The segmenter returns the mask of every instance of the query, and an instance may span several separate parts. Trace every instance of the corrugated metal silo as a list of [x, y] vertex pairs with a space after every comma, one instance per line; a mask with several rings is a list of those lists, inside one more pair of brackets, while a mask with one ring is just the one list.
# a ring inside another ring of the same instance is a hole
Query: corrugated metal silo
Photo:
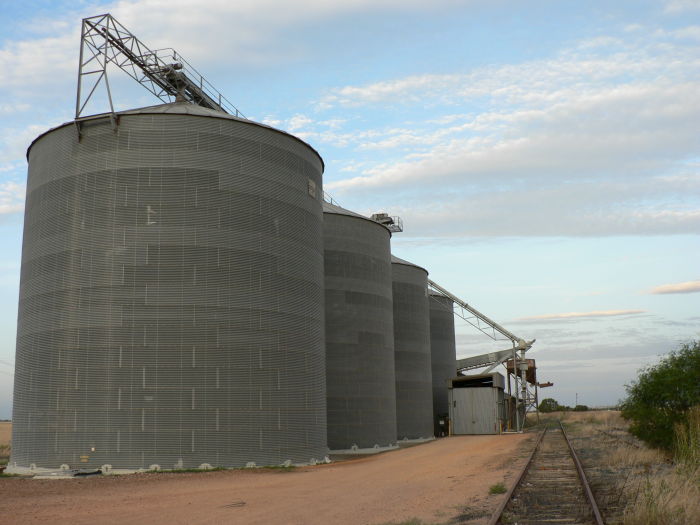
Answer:
[[387, 228], [367, 218], [324, 202], [325, 297], [326, 303], [326, 373], [328, 413], [328, 444], [331, 449], [367, 448], [376, 446], [385, 447], [396, 442], [396, 414], [390, 234]]
[[396, 386], [397, 422], [397, 439], [411, 439], [428, 438], [434, 435], [433, 415], [429, 301], [427, 283], [428, 273], [425, 269], [392, 255], [392, 273]]
[[448, 396], [449, 380], [456, 376], [456, 354], [455, 331], [453, 308], [453, 301], [447, 297], [435, 292], [430, 292], [430, 328], [433, 401], [433, 409], [435, 421], [435, 435], [439, 435], [440, 429], [438, 423], [439, 419], [447, 417], [449, 413]]
[[79, 139], [75, 123], [65, 124], [38, 137], [30, 148], [18, 325], [12, 463], [56, 468], [63, 463], [79, 467], [147, 468], [154, 463], [164, 468], [215, 466], [267, 465], [321, 459], [326, 453], [325, 355], [323, 338], [322, 159], [311, 147], [295, 137], [268, 127], [183, 102], [121, 112], [115, 130], [106, 117], [83, 121]]

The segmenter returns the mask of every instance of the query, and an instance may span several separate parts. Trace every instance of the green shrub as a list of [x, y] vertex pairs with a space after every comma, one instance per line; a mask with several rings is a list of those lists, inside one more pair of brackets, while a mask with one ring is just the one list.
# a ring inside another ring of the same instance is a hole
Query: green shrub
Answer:
[[557, 411], [561, 409], [561, 408], [557, 401], [551, 398], [544, 398], [540, 403], [539, 408], [538, 406], [539, 411], [546, 413]]
[[502, 494], [506, 492], [507, 490], [505, 486], [502, 482], [500, 482], [493, 485], [489, 488], [489, 494]]
[[671, 451], [674, 447], [674, 428], [677, 424], [688, 426], [688, 414], [691, 407], [700, 404], [700, 342], [694, 341], [683, 345], [677, 350], [672, 352], [657, 364], [642, 369], [636, 381], [626, 387], [628, 396], [622, 405], [622, 416], [630, 422], [630, 432], [640, 439], [655, 447]]

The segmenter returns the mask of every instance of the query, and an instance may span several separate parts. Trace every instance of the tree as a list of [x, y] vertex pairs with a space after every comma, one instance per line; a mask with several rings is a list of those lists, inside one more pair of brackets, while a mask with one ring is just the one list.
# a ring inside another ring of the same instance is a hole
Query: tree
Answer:
[[545, 413], [557, 411], [561, 408], [560, 407], [557, 401], [551, 398], [546, 398], [541, 401], [538, 410]]
[[626, 386], [628, 398], [622, 403], [622, 416], [631, 422], [630, 431], [633, 435], [655, 447], [672, 450], [675, 424], [686, 424], [688, 411], [692, 407], [700, 404], [700, 341], [692, 341], [681, 345], [679, 349], [672, 352], [657, 364], [642, 369], [636, 381]]
[[588, 411], [589, 409], [590, 408], [586, 405], [576, 405], [573, 409], [573, 411]]

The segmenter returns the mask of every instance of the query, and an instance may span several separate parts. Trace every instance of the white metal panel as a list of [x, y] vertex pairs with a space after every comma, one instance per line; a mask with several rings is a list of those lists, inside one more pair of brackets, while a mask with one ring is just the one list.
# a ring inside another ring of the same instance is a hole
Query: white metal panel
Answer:
[[498, 433], [498, 408], [497, 389], [489, 387], [482, 388], [458, 388], [450, 390], [450, 415], [452, 422], [452, 434], [493, 434]]

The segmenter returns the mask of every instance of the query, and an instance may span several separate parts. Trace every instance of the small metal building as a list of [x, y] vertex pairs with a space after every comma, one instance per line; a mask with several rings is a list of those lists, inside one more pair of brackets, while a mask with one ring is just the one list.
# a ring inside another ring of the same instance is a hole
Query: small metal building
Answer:
[[390, 446], [396, 442], [396, 410], [394, 344], [390, 242], [390, 231], [384, 226], [368, 218], [324, 201], [324, 232], [325, 279], [327, 419], [328, 445], [333, 450]]
[[508, 411], [505, 391], [505, 379], [500, 373], [492, 373], [456, 377], [452, 379], [448, 394], [450, 409], [451, 434], [455, 435], [466, 434], [499, 434], [506, 428]]
[[456, 374], [456, 357], [455, 326], [453, 310], [453, 301], [447, 297], [431, 291], [429, 297], [430, 334], [433, 408], [434, 426], [434, 436], [447, 435], [447, 419], [449, 415], [448, 388], [450, 385], [450, 381]]
[[433, 415], [429, 304], [427, 284], [428, 271], [423, 268], [392, 255], [392, 274], [396, 387], [397, 425], [397, 436], [398, 440], [428, 438], [434, 435]]

